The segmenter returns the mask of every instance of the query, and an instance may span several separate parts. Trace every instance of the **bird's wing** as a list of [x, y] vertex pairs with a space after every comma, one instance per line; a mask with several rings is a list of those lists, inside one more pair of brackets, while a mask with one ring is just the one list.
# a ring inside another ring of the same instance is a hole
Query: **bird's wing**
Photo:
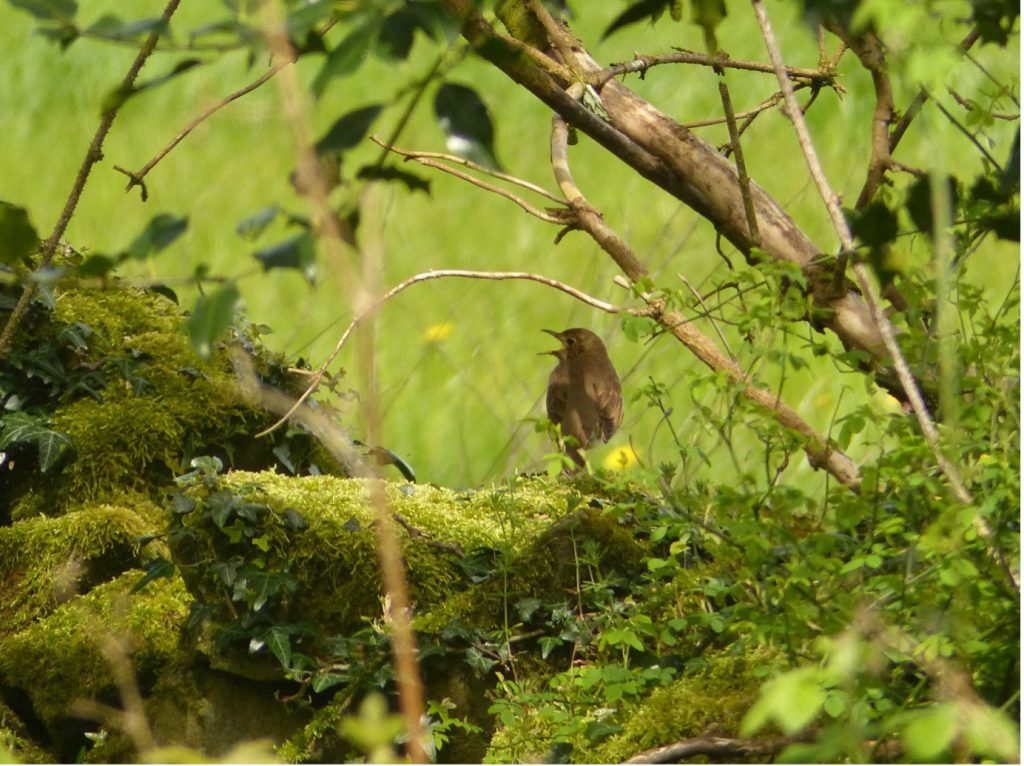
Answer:
[[563, 380], [563, 376], [557, 374], [557, 371], [551, 375], [547, 391], [546, 402], [546, 408], [549, 420], [553, 423], [557, 425], [561, 423], [565, 412], [567, 396], [567, 380]]
[[597, 401], [598, 411], [600, 416], [602, 437], [606, 443], [619, 427], [623, 417], [623, 401], [620, 387], [616, 386], [612, 388], [607, 388], [598, 392]]

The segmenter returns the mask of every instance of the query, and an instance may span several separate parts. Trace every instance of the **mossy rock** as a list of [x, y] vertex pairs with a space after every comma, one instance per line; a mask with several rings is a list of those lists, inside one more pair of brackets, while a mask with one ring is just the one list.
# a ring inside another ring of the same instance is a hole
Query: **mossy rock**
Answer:
[[140, 536], [157, 532], [162, 526], [161, 511], [146, 498], [122, 496], [119, 503], [98, 503], [82, 506], [54, 518], [39, 517], [27, 519], [9, 527], [0, 527], [0, 589], [5, 594], [0, 603], [0, 638], [22, 629], [33, 621], [47, 616], [72, 594], [88, 592], [95, 586], [108, 581], [128, 570], [142, 565]]

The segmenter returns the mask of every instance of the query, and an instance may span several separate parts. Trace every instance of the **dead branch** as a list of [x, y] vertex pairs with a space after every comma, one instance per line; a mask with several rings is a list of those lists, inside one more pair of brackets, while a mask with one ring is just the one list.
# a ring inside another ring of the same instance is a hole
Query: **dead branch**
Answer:
[[[765, 73], [774, 73], [773, 65], [759, 62], [740, 60], [716, 56], [710, 56], [677, 48], [678, 53], [657, 55], [644, 55], [636, 56], [633, 61], [620, 64], [612, 64], [602, 70], [591, 75], [592, 84], [601, 85], [612, 77], [628, 73], [643, 73], [655, 66], [670, 64], [688, 64], [711, 67], [719, 67]], [[816, 69], [786, 67], [786, 73], [793, 79], [800, 80], [820, 86], [836, 87], [842, 93], [842, 88], [836, 82], [835, 66]]]
[[710, 736], [700, 736], [644, 751], [624, 761], [624, 763], [649, 764], [658, 764], [677, 763], [696, 756], [709, 756], [718, 758], [741, 757], [762, 757], [776, 754], [788, 746], [800, 740], [792, 737], [781, 737], [769, 739], [739, 739]]

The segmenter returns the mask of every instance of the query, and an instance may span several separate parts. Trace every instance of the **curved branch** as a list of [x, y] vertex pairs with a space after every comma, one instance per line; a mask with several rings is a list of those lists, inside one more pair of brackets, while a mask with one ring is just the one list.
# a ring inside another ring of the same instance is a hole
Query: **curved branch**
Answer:
[[339, 354], [356, 328], [383, 305], [409, 287], [427, 281], [445, 278], [459, 278], [489, 280], [525, 280], [534, 281], [559, 290], [599, 310], [611, 313], [627, 313], [644, 316], [647, 312], [621, 307], [593, 297], [571, 286], [553, 279], [529, 272], [493, 272], [453, 269], [443, 269], [416, 274], [393, 287], [351, 320], [332, 351], [318, 369], [310, 374], [311, 381], [304, 391], [274, 424], [258, 433], [257, 437], [269, 435], [293, 416], [318, 387], [328, 368]]

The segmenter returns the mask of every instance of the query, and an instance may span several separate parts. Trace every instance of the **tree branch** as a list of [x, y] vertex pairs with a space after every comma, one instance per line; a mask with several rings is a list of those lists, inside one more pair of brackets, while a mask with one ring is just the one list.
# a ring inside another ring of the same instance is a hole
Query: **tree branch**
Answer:
[[[898, 344], [892, 327], [880, 306], [880, 299], [870, 281], [866, 266], [862, 263], [855, 263], [853, 269], [856, 279], [894, 364], [900, 383], [916, 415], [921, 431], [958, 501], [965, 505], [973, 505], [973, 499], [963, 482], [956, 466], [946, 458], [939, 443], [938, 433], [920, 391]], [[855, 245], [847, 223], [840, 209], [838, 199], [828, 183], [784, 69], [780, 50], [769, 21], [762, 0], [753, 0], [753, 7], [786, 100], [786, 112], [792, 122], [811, 174], [824, 201], [844, 251], [852, 251]], [[986, 520], [977, 512], [971, 517], [978, 533], [989, 545], [990, 553], [1019, 592], [1019, 576], [1010, 566]]]
[[746, 758], [770, 756], [779, 752], [788, 746], [801, 740], [791, 737], [783, 737], [768, 739], [739, 739], [710, 736], [700, 736], [644, 751], [624, 761], [624, 763], [647, 764], [658, 764], [679, 763], [685, 759], [697, 756], [708, 756], [725, 759], [734, 756]]
[[[803, 448], [811, 465], [828, 471], [844, 485], [855, 491], [859, 491], [860, 475], [857, 466], [843, 453], [832, 445], [773, 393], [753, 385], [750, 376], [731, 358], [716, 347], [713, 341], [702, 333], [679, 312], [667, 309], [664, 300], [643, 295], [651, 311], [650, 316], [681, 342], [699, 359], [712, 370], [726, 373], [732, 381], [742, 386], [742, 392], [748, 399], [772, 412], [781, 424], [804, 437]], [[551, 146], [553, 169], [559, 186], [578, 218], [578, 226], [589, 234], [616, 262], [633, 284], [649, 276], [627, 244], [618, 237], [604, 221], [599, 212], [590, 205], [576, 186], [568, 165], [567, 146], [568, 126], [557, 114], [553, 119]]]
[[[52, 262], [57, 247], [73, 216], [92, 169], [103, 157], [102, 147], [117, 114], [127, 99], [114, 99], [114, 105], [104, 108], [99, 125], [87, 151], [65, 204], [51, 235], [42, 244], [38, 268], [45, 268]], [[161, 33], [179, 6], [180, 0], [169, 0], [162, 14], [163, 23], [146, 38], [119, 87], [121, 93], [130, 93], [139, 73], [156, 46]], [[6, 358], [13, 344], [14, 338], [38, 286], [36, 282], [27, 282], [23, 288], [21, 295], [0, 335], [0, 362]]]

